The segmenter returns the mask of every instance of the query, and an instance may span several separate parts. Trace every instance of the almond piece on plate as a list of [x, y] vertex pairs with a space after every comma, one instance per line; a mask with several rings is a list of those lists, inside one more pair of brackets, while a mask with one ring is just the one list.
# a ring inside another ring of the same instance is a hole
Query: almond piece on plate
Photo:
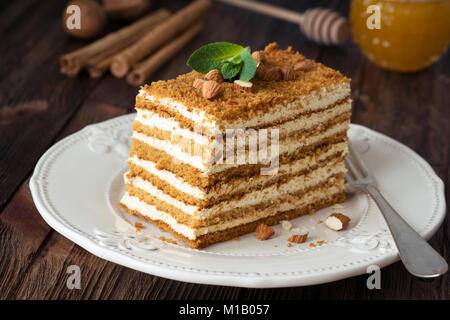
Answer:
[[202, 90], [203, 84], [207, 81], [202, 79], [196, 78], [198, 79], [195, 79], [193, 83], [193, 87], [198, 90]]
[[205, 79], [207, 80], [211, 80], [221, 83], [219, 82], [223, 82], [224, 79], [223, 78], [221, 71], [217, 69], [214, 69], [210, 71], [205, 75]]
[[339, 213], [332, 213], [325, 221], [325, 223], [327, 227], [333, 230], [338, 231], [345, 229], [348, 225], [351, 219], [347, 216], [343, 214]]
[[221, 84], [217, 82], [212, 80], [209, 80], [205, 82], [202, 87], [202, 91], [203, 97], [207, 99], [211, 99], [218, 95], [222, 92], [223, 89]]
[[291, 230], [292, 226], [292, 223], [290, 221], [286, 220], [282, 220], [281, 223], [282, 228], [287, 231]]
[[248, 92], [252, 92], [253, 87], [253, 83], [246, 81], [239, 80], [235, 80], [234, 83], [234, 87], [238, 88], [240, 90]]
[[274, 235], [274, 231], [271, 227], [264, 224], [259, 224], [255, 230], [256, 236], [259, 240], [265, 240], [269, 238], [273, 235]]
[[302, 243], [306, 242], [308, 235], [308, 233], [304, 234], [298, 235], [291, 235], [288, 240], [289, 242], [298, 243]]

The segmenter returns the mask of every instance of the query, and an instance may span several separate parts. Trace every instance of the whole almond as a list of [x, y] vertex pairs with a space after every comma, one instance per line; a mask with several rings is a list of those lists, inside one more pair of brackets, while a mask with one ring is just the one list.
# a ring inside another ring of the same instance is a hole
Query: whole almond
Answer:
[[221, 71], [217, 69], [214, 69], [210, 71], [205, 75], [205, 79], [207, 80], [211, 80], [221, 83], [219, 82], [223, 82], [223, 77]]
[[221, 84], [217, 82], [212, 80], [209, 80], [205, 82], [202, 87], [202, 93], [203, 97], [207, 99], [211, 99], [218, 95], [222, 92], [223, 88]]
[[276, 81], [282, 79], [281, 70], [279, 67], [268, 67], [263, 65], [259, 65], [261, 66], [258, 66], [256, 74], [257, 74], [257, 77], [263, 80], [268, 81]]
[[294, 69], [291, 65], [286, 65], [281, 68], [283, 80], [285, 80], [290, 81], [295, 80], [296, 77]]
[[280, 80], [282, 79], [282, 75], [281, 68], [276, 66], [274, 67], [269, 68], [268, 72], [266, 76], [267, 77], [267, 81], [275, 81]]
[[[63, 12], [63, 26], [66, 32], [70, 35], [77, 38], [86, 39], [92, 38], [100, 34], [105, 27], [107, 23], [107, 16], [105, 11], [101, 5], [97, 2], [92, 0], [74, 0], [69, 2], [68, 2]], [[80, 18], [79, 16], [80, 25], [79, 28], [69, 28], [69, 24], [67, 23], [71, 21], [72, 15], [67, 12], [67, 8], [70, 6], [77, 6], [79, 9]]]
[[202, 79], [196, 78], [198, 79], [195, 79], [193, 83], [193, 87], [198, 90], [202, 90], [203, 84], [207, 81]]
[[264, 52], [262, 51], [256, 51], [252, 53], [252, 58], [253, 56], [254, 60], [260, 63], [264, 63], [266, 61], [266, 57]]
[[313, 62], [305, 60], [299, 62], [294, 65], [294, 70], [297, 71], [308, 71], [312, 69], [314, 65]]

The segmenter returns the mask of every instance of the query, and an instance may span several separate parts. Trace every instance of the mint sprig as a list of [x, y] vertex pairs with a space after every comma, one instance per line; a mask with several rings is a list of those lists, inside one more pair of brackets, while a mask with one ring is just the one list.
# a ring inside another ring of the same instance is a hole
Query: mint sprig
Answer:
[[220, 69], [221, 72], [224, 79], [230, 79], [234, 77], [238, 74], [242, 67], [242, 63], [237, 64], [233, 64], [229, 62], [224, 62], [226, 63], [223, 63]]
[[198, 72], [205, 74], [214, 69], [219, 69], [225, 79], [232, 79], [239, 73], [240, 80], [244, 81], [248, 81], [253, 78], [256, 72], [256, 62], [252, 57], [249, 49], [236, 44], [225, 42], [216, 42], [201, 47], [194, 52], [187, 61], [187, 65]]
[[243, 66], [240, 73], [240, 80], [244, 81], [248, 81], [252, 78], [253, 78], [256, 72], [257, 67], [257, 63], [256, 62], [252, 56], [249, 49], [248, 50], [247, 48], [242, 51], [241, 56], [243, 62]]

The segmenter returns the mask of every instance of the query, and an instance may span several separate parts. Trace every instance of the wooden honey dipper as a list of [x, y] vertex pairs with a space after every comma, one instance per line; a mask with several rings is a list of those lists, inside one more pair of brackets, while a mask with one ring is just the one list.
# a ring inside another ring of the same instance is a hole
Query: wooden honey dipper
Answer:
[[320, 44], [329, 45], [338, 45], [346, 43], [350, 37], [350, 27], [347, 19], [332, 10], [324, 8], [317, 8], [309, 9], [303, 13], [299, 13], [289, 10], [250, 0], [218, 0], [218, 1], [264, 14], [299, 24], [301, 31], [310, 39]]

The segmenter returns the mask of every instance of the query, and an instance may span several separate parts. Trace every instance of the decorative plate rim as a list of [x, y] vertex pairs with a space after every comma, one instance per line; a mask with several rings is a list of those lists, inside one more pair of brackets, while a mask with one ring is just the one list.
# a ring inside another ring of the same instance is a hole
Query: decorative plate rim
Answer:
[[[370, 256], [347, 264], [339, 264], [324, 268], [315, 268], [304, 271], [278, 272], [269, 273], [247, 272], [227, 272], [172, 265], [137, 255], [120, 247], [114, 248], [101, 246], [98, 239], [73, 225], [62, 216], [51, 202], [46, 192], [47, 174], [53, 161], [67, 148], [89, 137], [89, 129], [95, 126], [104, 129], [111, 129], [129, 123], [136, 114], [129, 114], [95, 124], [89, 125], [77, 132], [59, 141], [46, 151], [37, 163], [29, 184], [34, 202], [43, 219], [56, 231], [95, 255], [112, 262], [144, 272], [180, 281], [185, 281], [204, 284], [261, 288], [294, 286], [319, 284], [365, 273], [367, 264], [376, 264], [381, 267], [388, 265], [398, 260], [398, 255], [395, 249], [377, 252]], [[430, 238], [437, 230], [445, 217], [446, 207], [444, 192], [444, 184], [427, 162], [410, 148], [395, 140], [381, 133], [357, 124], [351, 124], [351, 130], [358, 130], [365, 135], [388, 144], [405, 155], [412, 163], [416, 164], [432, 183], [436, 204], [434, 211], [423, 228], [419, 233], [426, 239]], [[171, 244], [161, 244], [166, 247]]]

